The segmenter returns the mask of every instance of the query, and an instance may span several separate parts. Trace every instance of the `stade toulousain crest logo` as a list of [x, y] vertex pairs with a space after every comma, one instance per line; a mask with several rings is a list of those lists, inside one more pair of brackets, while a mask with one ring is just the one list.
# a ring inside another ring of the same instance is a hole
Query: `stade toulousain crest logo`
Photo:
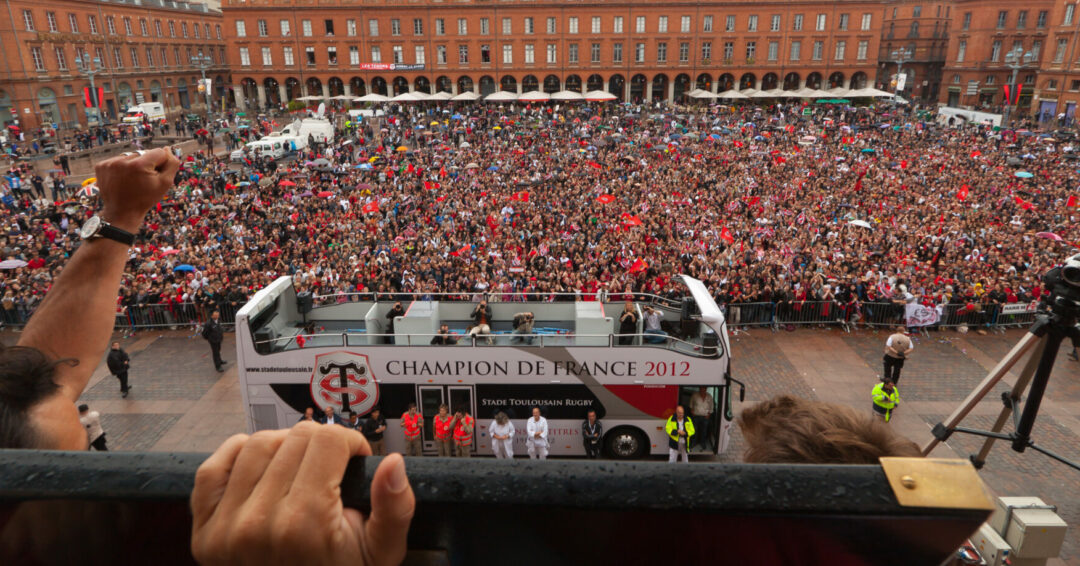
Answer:
[[366, 355], [343, 351], [316, 355], [313, 374], [310, 386], [312, 398], [321, 410], [331, 406], [338, 413], [350, 411], [363, 416], [376, 406], [379, 396], [378, 385], [373, 375]]

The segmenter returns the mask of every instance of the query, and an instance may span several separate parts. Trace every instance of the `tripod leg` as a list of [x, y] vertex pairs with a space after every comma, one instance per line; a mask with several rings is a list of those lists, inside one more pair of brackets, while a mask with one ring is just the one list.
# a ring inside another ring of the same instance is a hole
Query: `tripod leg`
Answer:
[[[1041, 337], [1029, 331], [989, 373], [979, 385], [974, 389], [954, 412], [935, 428], [942, 427], [949, 432], [956, 427], [1026, 353], [1040, 342]], [[942, 441], [936, 436], [923, 447], [922, 452], [925, 457]]]
[[[1034, 376], [1046, 344], [1046, 340], [1040, 340], [1037, 346], [1030, 356], [1012, 390], [1009, 397], [1011, 404], [1004, 406], [990, 431], [996, 433], [1001, 431], [1014, 409], [1019, 404], [1023, 394]], [[979, 453], [972, 458], [972, 462], [977, 469], [981, 468], [996, 439], [987, 437]]]

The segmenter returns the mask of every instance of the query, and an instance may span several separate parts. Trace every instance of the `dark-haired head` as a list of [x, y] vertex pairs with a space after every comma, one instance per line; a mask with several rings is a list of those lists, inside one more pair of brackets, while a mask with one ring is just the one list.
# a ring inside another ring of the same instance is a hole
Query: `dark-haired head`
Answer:
[[34, 348], [15, 346], [0, 349], [0, 448], [55, 448], [57, 440], [47, 431], [34, 426], [32, 412], [44, 402], [59, 393], [59, 387], [53, 378], [56, 366], [66, 361], [54, 361], [41, 351]]

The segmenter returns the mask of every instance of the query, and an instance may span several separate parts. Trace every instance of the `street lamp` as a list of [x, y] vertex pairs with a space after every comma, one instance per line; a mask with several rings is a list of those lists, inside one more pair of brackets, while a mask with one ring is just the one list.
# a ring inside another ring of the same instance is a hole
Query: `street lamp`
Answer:
[[914, 55], [911, 49], [901, 48], [892, 51], [890, 55], [890, 59], [897, 64], [896, 84], [897, 86], [896, 95], [900, 95], [902, 90], [901, 85], [901, 78], [903, 64], [912, 60]]
[[92, 112], [88, 112], [88, 127], [91, 117], [97, 124], [101, 124], [100, 115], [100, 102], [94, 80], [95, 75], [104, 70], [100, 58], [96, 57], [90, 59], [88, 55], [85, 59], [77, 54], [75, 58], [75, 63], [78, 71], [87, 76], [90, 84], [91, 93], [91, 100], [93, 101]]
[[[1010, 93], [1013, 93], [1019, 70], [1031, 64], [1035, 58], [1035, 54], [1031, 51], [1024, 51], [1022, 47], [1018, 45], [1008, 52], [1005, 56], [1005, 65], [1012, 70], [1011, 78], [1008, 87]], [[1009, 125], [1011, 116], [1011, 107], [1018, 104], [1018, 96], [1014, 96], [1010, 104], [1006, 104], [1004, 110], [1004, 124]]]
[[207, 113], [207, 121], [210, 121], [212, 117], [212, 108], [210, 98], [210, 89], [206, 83], [206, 70], [213, 66], [213, 62], [211, 58], [204, 54], [200, 53], [191, 57], [191, 63], [199, 68], [202, 76], [206, 99]]

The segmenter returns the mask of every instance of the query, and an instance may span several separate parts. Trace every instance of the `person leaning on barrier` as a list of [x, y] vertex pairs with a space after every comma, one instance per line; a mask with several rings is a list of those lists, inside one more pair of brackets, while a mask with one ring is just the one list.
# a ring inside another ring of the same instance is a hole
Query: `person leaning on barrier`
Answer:
[[449, 328], [447, 324], [442, 324], [437, 335], [431, 339], [431, 345], [457, 345], [457, 337], [449, 332]]
[[534, 313], [526, 311], [516, 314], [513, 319], [514, 332], [515, 336], [511, 338], [511, 343], [519, 342], [524, 340], [528, 344], [533, 344], [533, 336], [532, 336], [534, 324]]
[[479, 302], [472, 312], [471, 317], [474, 323], [473, 327], [469, 331], [469, 335], [474, 336], [483, 335], [488, 337], [487, 340], [489, 344], [493, 343], [491, 336], [491, 330], [490, 323], [492, 319], [492, 309], [486, 299]]
[[[191, 499], [193, 520], [191, 551], [201, 564], [221, 564], [291, 562], [398, 564], [405, 557], [407, 535], [416, 503], [401, 456], [384, 457], [371, 483], [371, 512], [368, 518], [342, 505], [339, 486], [349, 457], [371, 455], [370, 447], [359, 432], [301, 422], [291, 429], [232, 436], [199, 467]], [[0, 449], [87, 450], [88, 438], [75, 404], [104, 354], [115, 322], [116, 299], [131, 243], [94, 232], [71, 257], [23, 332], [17, 345], [0, 349]], [[103, 221], [131, 235], [138, 232], [147, 211], [170, 189], [180, 163], [167, 148], [120, 156], [95, 164]], [[38, 527], [29, 503], [23, 503], [0, 527], [15, 529], [28, 535], [19, 539], [28, 557], [34, 555], [36, 537], [48, 537], [46, 530]], [[55, 530], [59, 518], [50, 517], [48, 527]]]
[[634, 335], [637, 334], [637, 326], [638, 316], [634, 309], [634, 304], [628, 300], [624, 306], [624, 310], [620, 313], [619, 320], [619, 345], [633, 345]]
[[880, 420], [848, 406], [781, 395], [744, 409], [738, 424], [748, 447], [742, 458], [744, 462], [766, 464], [877, 464], [880, 457], [922, 457], [919, 447], [913, 442], [897, 434]]
[[499, 411], [495, 416], [489, 427], [489, 431], [492, 441], [492, 447], [494, 455], [498, 459], [513, 459], [514, 455], [513, 447], [513, 443], [515, 432], [515, 427], [505, 412]]

